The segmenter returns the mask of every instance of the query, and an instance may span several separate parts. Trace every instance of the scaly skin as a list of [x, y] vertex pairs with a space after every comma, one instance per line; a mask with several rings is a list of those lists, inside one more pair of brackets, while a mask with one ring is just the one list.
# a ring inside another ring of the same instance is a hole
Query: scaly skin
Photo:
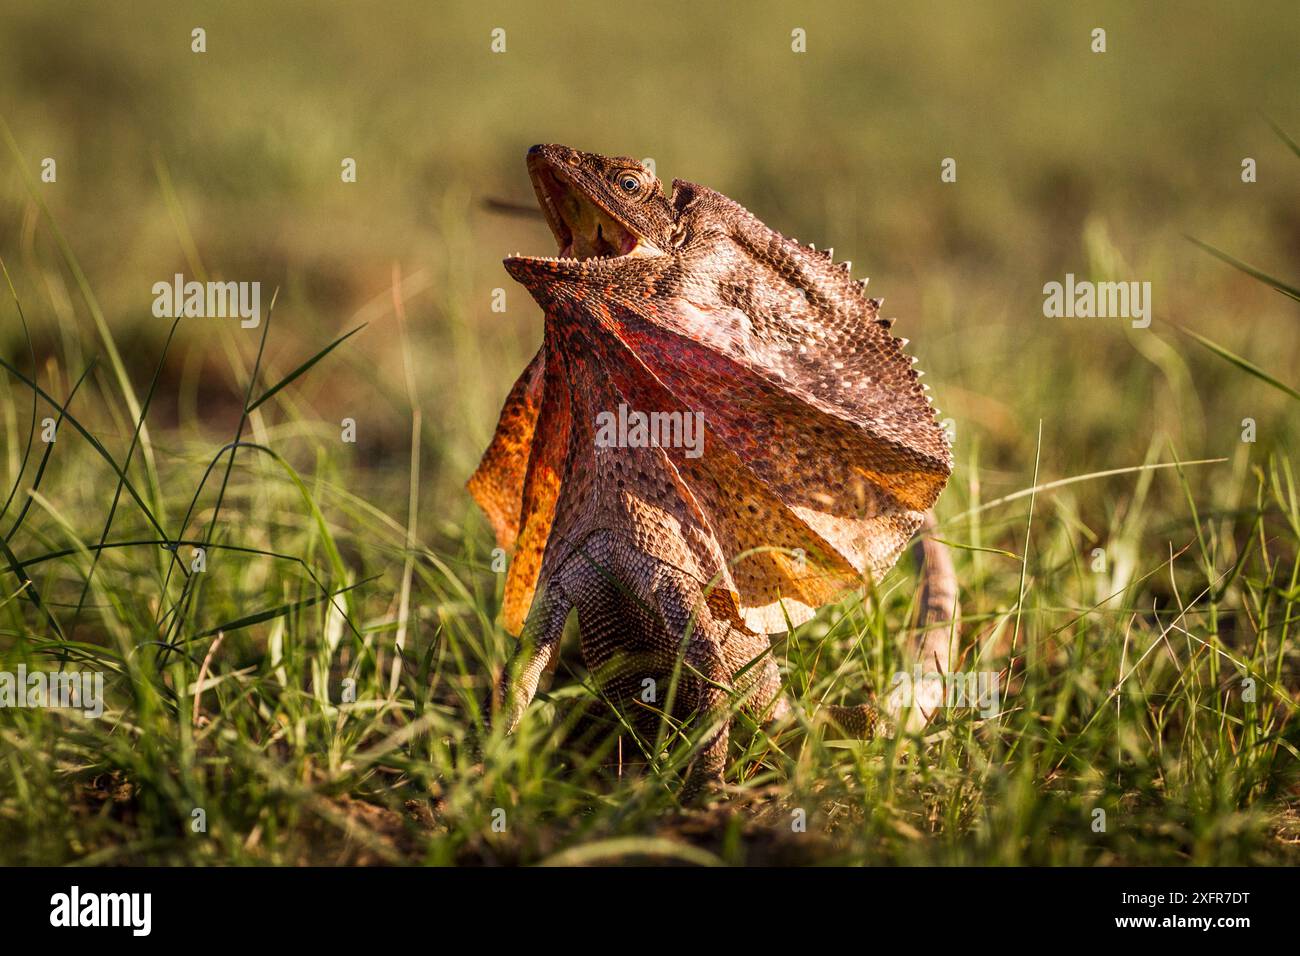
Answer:
[[[584, 659], [608, 699], [636, 715], [652, 740], [658, 715], [640, 704], [649, 679], [661, 708], [673, 685], [675, 715], [698, 714], [707, 729], [688, 775], [687, 792], [700, 793], [723, 778], [732, 696], [756, 719], [780, 718], [786, 708], [768, 638], [887, 571], [924, 520], [951, 472], [951, 453], [911, 361], [845, 263], [779, 235], [727, 197], [696, 184], [676, 180], [670, 197], [640, 163], [553, 146], [537, 146], [528, 153], [529, 173], [563, 258], [510, 257], [504, 265], [545, 310], [544, 344], [509, 394], [493, 439], [468, 487], [491, 521], [500, 546], [514, 549], [505, 591], [504, 622], [522, 641], [499, 686], [495, 704], [512, 730], [555, 659], [567, 615], [577, 608]], [[921, 632], [910, 648], [927, 670], [946, 671], [957, 592], [950, 559], [938, 542], [925, 540]], [[597, 439], [598, 416], [621, 406], [632, 410], [703, 415], [703, 447], [604, 447]], [[881, 718], [873, 706], [825, 708], [845, 732], [870, 737]]]

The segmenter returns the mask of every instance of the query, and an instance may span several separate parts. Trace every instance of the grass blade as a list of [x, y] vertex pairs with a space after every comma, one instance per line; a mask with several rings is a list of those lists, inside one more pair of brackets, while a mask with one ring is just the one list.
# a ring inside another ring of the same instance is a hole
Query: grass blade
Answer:
[[256, 400], [246, 407], [246, 413], [250, 413], [306, 372], [338, 346], [365, 327], [363, 323], [338, 338], [303, 363], [266, 391]]
[[1186, 236], [1187, 239], [1211, 254], [1242, 272], [1270, 286], [1279, 292], [1295, 300], [1300, 301], [1300, 290], [1245, 263], [1192, 236]]
[[1193, 331], [1175, 326], [1180, 332], [1189, 336], [1211, 351], [1227, 361], [1294, 399], [1300, 400], [1300, 392], [1275, 378], [1244, 358], [1239, 356], [1205, 337]]
[[1266, 121], [1278, 136], [1290, 149], [1296, 156], [1300, 157], [1300, 145], [1293, 139], [1273, 120], [1269, 117], [1265, 117]]

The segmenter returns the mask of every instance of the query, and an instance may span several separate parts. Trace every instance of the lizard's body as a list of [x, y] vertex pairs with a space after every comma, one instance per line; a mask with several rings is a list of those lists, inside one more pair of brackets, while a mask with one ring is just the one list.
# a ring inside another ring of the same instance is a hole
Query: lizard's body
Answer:
[[[508, 396], [495, 437], [470, 485], [503, 546], [514, 546], [504, 609], [508, 628], [521, 631], [521, 647], [502, 681], [500, 697], [514, 726], [556, 656], [566, 617], [576, 607], [586, 664], [609, 699], [643, 713], [647, 685], [659, 706], [672, 686], [674, 712], [704, 714], [710, 725], [692, 773], [694, 784], [720, 779], [725, 759], [730, 694], [757, 719], [780, 716], [779, 673], [766, 638], [891, 566], [947, 480], [952, 458], [909, 360], [847, 268], [774, 232], [724, 196], [694, 184], [675, 182], [671, 200], [639, 163], [550, 146], [531, 150], [528, 161], [540, 202], [561, 247], [561, 259], [513, 257], [505, 263], [547, 312], [543, 346]], [[632, 442], [621, 446], [597, 440], [597, 420], [619, 408], [703, 417], [704, 449]], [[928, 543], [923, 615], [930, 622], [956, 610], [950, 563]], [[833, 709], [832, 716], [850, 732], [870, 734], [876, 713], [865, 706]], [[924, 651], [928, 666], [947, 667], [947, 634], [931, 634]]]

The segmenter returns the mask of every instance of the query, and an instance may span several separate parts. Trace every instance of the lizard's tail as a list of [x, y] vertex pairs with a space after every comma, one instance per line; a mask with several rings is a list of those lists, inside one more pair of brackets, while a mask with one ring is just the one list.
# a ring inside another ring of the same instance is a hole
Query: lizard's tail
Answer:
[[[929, 535], [936, 525], [933, 513], [928, 511], [914, 549], [921, 568], [921, 585], [916, 626], [909, 635], [907, 646], [908, 665], [924, 675], [949, 672], [952, 645], [959, 637], [960, 615], [957, 578], [948, 547]], [[920, 730], [943, 702], [943, 682], [922, 680], [912, 682], [912, 696], [893, 696], [883, 709], [872, 702], [855, 706], [825, 705], [820, 710], [849, 737], [867, 739], [888, 732], [903, 722], [909, 730]]]

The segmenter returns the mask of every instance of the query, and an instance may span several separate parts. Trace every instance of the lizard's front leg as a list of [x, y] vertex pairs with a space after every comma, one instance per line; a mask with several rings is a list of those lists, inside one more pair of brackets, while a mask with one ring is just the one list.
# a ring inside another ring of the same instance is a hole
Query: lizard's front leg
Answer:
[[519, 645], [496, 686], [490, 710], [491, 715], [504, 714], [504, 730], [512, 734], [535, 694], [542, 674], [554, 670], [566, 619], [573, 604], [558, 581], [553, 581], [537, 597], [521, 632]]
[[729, 682], [720, 639], [707, 633], [694, 633], [689, 639], [684, 660], [690, 673], [683, 676], [697, 684], [698, 720], [706, 735], [696, 756], [687, 769], [686, 780], [682, 793], [683, 802], [692, 802], [707, 795], [710, 790], [720, 787], [723, 781], [729, 742], [730, 713], [728, 687]]
[[698, 586], [679, 573], [670, 573], [654, 590], [662, 618], [672, 639], [678, 642], [683, 640], [681, 681], [690, 683], [694, 690], [697, 724], [704, 728], [705, 735], [700, 744], [700, 748], [688, 767], [681, 796], [684, 802], [694, 802], [722, 784], [728, 750], [730, 717], [729, 692], [731, 681], [723, 651], [723, 643], [727, 634], [726, 625], [714, 619]]

